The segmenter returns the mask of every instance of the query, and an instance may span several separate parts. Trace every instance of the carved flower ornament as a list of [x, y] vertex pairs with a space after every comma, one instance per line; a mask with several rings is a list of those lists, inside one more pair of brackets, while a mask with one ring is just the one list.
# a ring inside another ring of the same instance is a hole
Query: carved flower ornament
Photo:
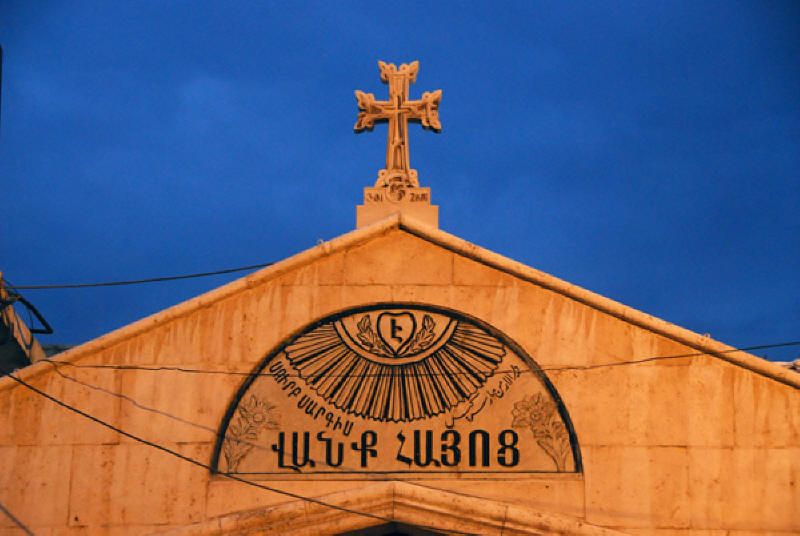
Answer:
[[558, 471], [562, 471], [566, 468], [567, 458], [571, 451], [568, 431], [559, 414], [557, 404], [552, 400], [543, 396], [540, 392], [535, 395], [529, 395], [516, 402], [512, 411], [512, 427], [518, 429], [529, 429], [539, 445], [555, 463]]
[[227, 464], [228, 472], [235, 472], [240, 462], [252, 449], [261, 431], [266, 429], [271, 430], [277, 430], [280, 426], [275, 406], [271, 405], [258, 398], [255, 394], [251, 394], [247, 401], [239, 405], [236, 412], [236, 418], [230, 422], [223, 446], [223, 452]]

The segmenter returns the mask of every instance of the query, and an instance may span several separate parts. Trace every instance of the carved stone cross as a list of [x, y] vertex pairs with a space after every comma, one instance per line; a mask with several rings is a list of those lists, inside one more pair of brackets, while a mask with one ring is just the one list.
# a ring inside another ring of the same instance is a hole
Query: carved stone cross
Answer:
[[392, 64], [378, 61], [382, 82], [389, 84], [389, 101], [377, 101], [373, 94], [355, 91], [360, 112], [354, 128], [356, 132], [373, 129], [375, 123], [388, 122], [386, 168], [379, 171], [376, 187], [402, 188], [419, 187], [416, 170], [410, 169], [408, 136], [408, 122], [419, 122], [424, 128], [440, 132], [441, 128], [438, 115], [438, 107], [441, 99], [442, 91], [424, 92], [420, 100], [408, 100], [409, 85], [415, 82], [419, 66], [418, 61], [407, 64], [401, 64], [399, 68]]

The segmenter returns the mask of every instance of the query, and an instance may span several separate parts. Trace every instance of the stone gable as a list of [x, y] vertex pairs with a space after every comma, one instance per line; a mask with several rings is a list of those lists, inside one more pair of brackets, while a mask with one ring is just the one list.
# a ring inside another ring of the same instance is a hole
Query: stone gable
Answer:
[[[565, 425], [571, 429], [579, 462], [562, 471], [546, 468], [545, 460], [526, 473], [504, 473], [506, 465], [482, 479], [456, 470], [423, 481], [430, 493], [464, 494], [592, 526], [639, 534], [691, 534], [706, 530], [785, 533], [800, 532], [800, 375], [574, 286], [402, 216], [394, 216], [318, 246], [268, 268], [135, 323], [15, 373], [32, 386], [123, 431], [174, 452], [161, 451], [60, 407], [9, 378], [0, 378], [0, 502], [37, 534], [142, 534], [200, 524], [244, 510], [253, 510], [290, 502], [291, 497], [231, 479], [176, 457], [175, 453], [210, 467], [240, 398], [246, 379], [275, 349], [350, 310], [363, 311], [347, 327], [354, 334], [367, 306], [373, 331], [388, 341], [393, 329], [419, 330], [429, 307], [437, 338], [450, 314], [529, 356], [529, 366], [548, 381]], [[369, 483], [333, 472], [327, 476], [252, 477], [263, 486], [309, 497], [359, 490]], [[522, 410], [534, 404], [532, 394], [511, 385], [507, 395], [524, 404], [482, 409], [486, 421], [499, 420], [490, 440], [506, 430], [528, 435], [529, 451], [545, 436], [513, 425]], [[411, 343], [399, 336], [398, 342], [383, 349], [387, 356], [412, 362], [423, 351], [403, 353], [402, 345]], [[386, 479], [420, 481], [424, 475], [399, 475], [394, 465]], [[0, 534], [17, 534], [11, 521], [0, 516]], [[426, 421], [400, 421], [410, 435]], [[269, 441], [257, 447], [270, 455]]]

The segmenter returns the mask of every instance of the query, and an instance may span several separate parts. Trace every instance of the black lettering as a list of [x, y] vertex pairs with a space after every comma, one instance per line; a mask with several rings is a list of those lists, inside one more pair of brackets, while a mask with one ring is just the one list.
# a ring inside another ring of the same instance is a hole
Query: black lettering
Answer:
[[414, 430], [414, 461], [417, 466], [425, 467], [432, 463], [433, 465], [438, 467], [440, 465], [439, 461], [433, 458], [433, 432], [430, 430], [426, 430], [425, 433], [424, 458], [422, 455], [423, 448], [421, 444], [422, 442], [420, 430]]
[[402, 330], [402, 326], [398, 325], [395, 318], [391, 318], [390, 323], [390, 327], [391, 337], [399, 342], [400, 342], [404, 339], [396, 333], [403, 331]]
[[300, 449], [298, 448], [299, 434], [298, 432], [292, 432], [292, 458], [294, 466], [298, 468], [308, 465], [313, 468], [315, 466], [315, 462], [309, 458], [310, 443], [309, 432], [303, 432], [302, 456], [299, 456]]
[[489, 446], [490, 438], [489, 433], [483, 430], [473, 430], [469, 435], [469, 464], [472, 468], [477, 465], [476, 457], [477, 457], [476, 447], [477, 437], [481, 437], [481, 465], [485, 467], [489, 466]]
[[344, 425], [343, 428], [343, 432], [344, 436], [349, 436], [352, 430], [353, 424], [351, 421], [347, 420]]
[[[460, 433], [455, 430], [446, 430], [441, 435], [441, 439], [442, 443], [441, 448], [441, 462], [443, 466], [452, 467], [457, 465], [460, 463], [461, 453], [459, 446], [460, 440]], [[452, 453], [451, 457], [448, 457], [447, 452]], [[449, 441], [449, 444], [444, 442]]]
[[[518, 440], [518, 434], [513, 430], [508, 429], [501, 432], [498, 439], [501, 446], [497, 451], [498, 457], [498, 462], [505, 467], [512, 467], [517, 465], [519, 461], [519, 451], [516, 447]], [[511, 439], [508, 439], [509, 435]]]
[[400, 446], [399, 446], [396, 458], [399, 461], [406, 464], [406, 465], [410, 466], [412, 462], [412, 459], [402, 454], [404, 444], [406, 439], [401, 430], [397, 435], [397, 437], [400, 442]]
[[361, 467], [367, 467], [367, 462], [369, 457], [377, 457], [377, 450], [371, 447], [377, 446], [377, 433], [371, 430], [368, 430], [362, 433], [360, 442], [352, 442], [351, 447], [352, 449], [361, 453]]
[[271, 450], [278, 454], [278, 467], [291, 469], [295, 471], [300, 472], [300, 470], [295, 466], [285, 464], [285, 432], [279, 432], [278, 437], [278, 444], [271, 444]]
[[337, 448], [337, 456], [335, 462], [333, 458], [332, 439], [325, 437], [324, 432], [320, 432], [316, 435], [318, 440], [325, 443], [326, 457], [326, 464], [331, 467], [337, 467], [341, 465], [343, 458], [343, 444], [340, 442], [336, 442]]

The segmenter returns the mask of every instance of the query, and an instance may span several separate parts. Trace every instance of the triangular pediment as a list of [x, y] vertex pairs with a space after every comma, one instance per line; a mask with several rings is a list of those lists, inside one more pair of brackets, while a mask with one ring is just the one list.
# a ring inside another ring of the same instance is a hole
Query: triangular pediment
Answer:
[[[600, 527], [690, 527], [696, 511], [726, 528], [776, 527], [784, 532], [794, 527], [789, 508], [762, 513], [744, 501], [719, 511], [719, 497], [735, 496], [744, 484], [748, 493], [791, 497], [790, 485], [782, 477], [794, 459], [786, 445], [796, 445], [800, 374], [610, 300], [399, 214], [332, 240], [15, 373], [29, 388], [10, 377], [0, 378], [0, 409], [8, 418], [0, 438], [20, 452], [6, 472], [10, 482], [26, 483], [39, 470], [46, 482], [67, 482], [74, 492], [53, 493], [77, 527], [138, 526], [141, 533], [179, 527], [177, 534], [357, 534], [389, 525], [456, 534], [618, 534]], [[412, 365], [438, 352], [471, 359], [473, 366], [461, 372], [439, 359], [424, 406], [406, 408], [403, 388], [388, 388], [390, 404], [351, 404], [365, 384], [377, 392], [387, 375], [334, 370], [334, 363], [379, 367], [386, 360]], [[455, 382], [438, 382], [440, 376], [475, 372], [482, 377], [458, 399], [434, 406], [429, 394]], [[347, 360], [325, 359], [327, 379], [305, 365], [318, 342], [340, 352]], [[18, 493], [3, 504], [35, 521], [30, 494]], [[324, 383], [333, 378], [367, 379], [360, 385]], [[695, 488], [714, 491], [698, 497]]]
[[[309, 285], [318, 282], [317, 277], [329, 269], [324, 266], [332, 257], [355, 248], [366, 251], [367, 262], [357, 268], [356, 272], [374, 271], [376, 279], [385, 284], [404, 283], [414, 280], [408, 276], [411, 266], [424, 265], [428, 259], [409, 259], [407, 263], [395, 263], [391, 273], [382, 273], [369, 262], [391, 252], [399, 258], [405, 253], [401, 250], [410, 237], [429, 246], [428, 250], [439, 249], [455, 253], [458, 258], [468, 260], [484, 272], [477, 277], [495, 278], [504, 277], [524, 283], [530, 283], [573, 302], [587, 306], [636, 327], [656, 334], [703, 354], [723, 360], [791, 386], [800, 387], [800, 374], [774, 363], [739, 350], [708, 337], [677, 326], [483, 248], [402, 214], [395, 214], [383, 220], [318, 245], [249, 275], [142, 319], [59, 354], [57, 359], [68, 361], [77, 360], [158, 328], [176, 319], [192, 315], [250, 289], [293, 273], [306, 278]], [[36, 363], [18, 372], [29, 377], [52, 369], [43, 363]], [[0, 386], [16, 384], [0, 377]], [[369, 274], [357, 283], [363, 285], [370, 282]]]

